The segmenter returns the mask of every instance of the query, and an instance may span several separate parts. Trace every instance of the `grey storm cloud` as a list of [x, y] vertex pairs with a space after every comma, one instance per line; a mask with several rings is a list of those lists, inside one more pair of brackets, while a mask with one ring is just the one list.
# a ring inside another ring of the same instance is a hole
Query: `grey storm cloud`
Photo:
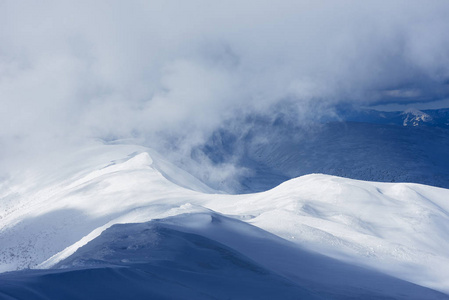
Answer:
[[331, 113], [334, 105], [342, 102], [363, 105], [439, 100], [448, 96], [449, 62], [449, 1], [234, 1], [33, 1], [10, 1], [0, 0], [0, 154], [4, 163], [17, 153], [45, 152], [51, 147], [81, 143], [94, 138], [106, 139], [138, 137], [159, 143], [167, 137], [182, 141], [186, 149], [198, 144], [223, 122], [236, 116], [254, 113], [269, 113], [274, 106], [287, 102], [299, 118]]

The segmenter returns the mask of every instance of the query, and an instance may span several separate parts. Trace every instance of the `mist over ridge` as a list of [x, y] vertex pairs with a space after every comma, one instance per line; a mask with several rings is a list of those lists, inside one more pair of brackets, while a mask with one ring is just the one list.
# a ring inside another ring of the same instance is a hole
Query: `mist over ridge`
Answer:
[[[118, 1], [44, 1], [39, 3], [1, 2], [0, 7], [0, 156], [2, 174], [51, 156], [52, 152], [64, 152], [94, 140], [109, 141], [131, 138], [137, 143], [155, 148], [178, 160], [203, 147], [217, 129], [240, 131], [241, 120], [256, 115], [270, 116], [274, 119], [279, 111], [295, 126], [307, 126], [319, 119], [338, 115], [337, 105], [359, 106], [424, 103], [447, 99], [449, 92], [449, 40], [447, 36], [449, 5], [446, 1], [397, 1], [388, 3], [375, 1], [255, 1], [214, 3], [199, 1], [132, 1], [125, 3]], [[231, 160], [218, 166], [209, 161], [205, 155], [201, 167], [216, 183], [242, 171]]]
[[0, 0], [0, 299], [165, 299], [449, 299], [449, 0], [358, 1], [354, 0], [226, 0], [129, 0], [53, 0], [31, 1]]

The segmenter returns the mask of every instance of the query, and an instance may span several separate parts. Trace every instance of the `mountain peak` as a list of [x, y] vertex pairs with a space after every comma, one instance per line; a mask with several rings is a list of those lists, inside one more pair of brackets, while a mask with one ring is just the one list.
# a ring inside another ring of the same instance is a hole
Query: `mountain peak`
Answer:
[[426, 113], [423, 112], [415, 108], [409, 108], [402, 113], [405, 117], [403, 121], [403, 126], [418, 126], [428, 122], [432, 121], [432, 117]]

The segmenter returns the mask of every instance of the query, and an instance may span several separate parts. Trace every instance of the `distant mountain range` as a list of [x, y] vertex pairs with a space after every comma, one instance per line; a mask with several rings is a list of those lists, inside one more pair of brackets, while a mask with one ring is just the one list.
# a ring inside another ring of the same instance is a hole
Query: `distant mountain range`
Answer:
[[288, 179], [312, 173], [321, 173], [363, 180], [389, 182], [413, 182], [440, 187], [449, 188], [449, 109], [419, 111], [414, 109], [401, 112], [384, 112], [373, 110], [357, 110], [340, 112], [339, 117], [316, 124], [299, 126], [281, 116], [275, 119], [260, 117], [248, 118], [232, 128], [242, 128], [230, 130], [226, 128], [216, 131], [201, 150], [215, 163], [232, 161], [237, 165], [248, 170], [239, 180], [240, 184], [233, 187], [235, 192], [249, 192], [262, 191], [273, 187]]
[[361, 110], [350, 110], [341, 112], [341, 117], [343, 121], [347, 121], [391, 125], [414, 126], [428, 126], [445, 128], [449, 128], [449, 109], [427, 110], [420, 110], [411, 108], [404, 111], [387, 112], [367, 109]]

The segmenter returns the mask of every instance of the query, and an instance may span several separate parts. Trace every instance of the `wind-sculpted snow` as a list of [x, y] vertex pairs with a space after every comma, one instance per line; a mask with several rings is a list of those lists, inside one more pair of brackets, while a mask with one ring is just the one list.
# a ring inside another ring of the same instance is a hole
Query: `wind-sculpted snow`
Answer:
[[156, 298], [197, 299], [325, 299], [370, 298], [419, 299], [449, 299], [445, 295], [380, 273], [346, 264], [324, 256], [308, 252], [293, 244], [249, 224], [210, 212], [183, 214], [177, 216], [145, 223], [114, 225], [68, 258], [60, 262], [51, 270], [8, 274], [4, 275], [0, 284], [0, 294], [26, 299], [123, 299], [127, 298], [140, 299]]
[[[14, 295], [13, 299], [104, 299], [120, 299], [126, 289], [119, 289], [125, 285], [134, 291], [137, 299], [147, 296], [185, 298], [272, 298], [273, 294], [293, 298], [374, 298], [389, 297], [401, 299], [444, 299], [448, 297], [423, 287], [449, 294], [449, 190], [416, 184], [365, 182], [325, 175], [313, 174], [290, 180], [271, 190], [258, 194], [228, 195], [215, 192], [188, 174], [171, 165], [150, 149], [128, 145], [109, 145], [83, 150], [54, 163], [47, 171], [43, 168], [33, 180], [20, 183], [11, 180], [3, 184], [1, 191], [0, 268], [4, 271], [43, 267], [48, 270], [27, 270], [1, 275], [0, 296]], [[114, 286], [107, 292], [105, 286]]]

